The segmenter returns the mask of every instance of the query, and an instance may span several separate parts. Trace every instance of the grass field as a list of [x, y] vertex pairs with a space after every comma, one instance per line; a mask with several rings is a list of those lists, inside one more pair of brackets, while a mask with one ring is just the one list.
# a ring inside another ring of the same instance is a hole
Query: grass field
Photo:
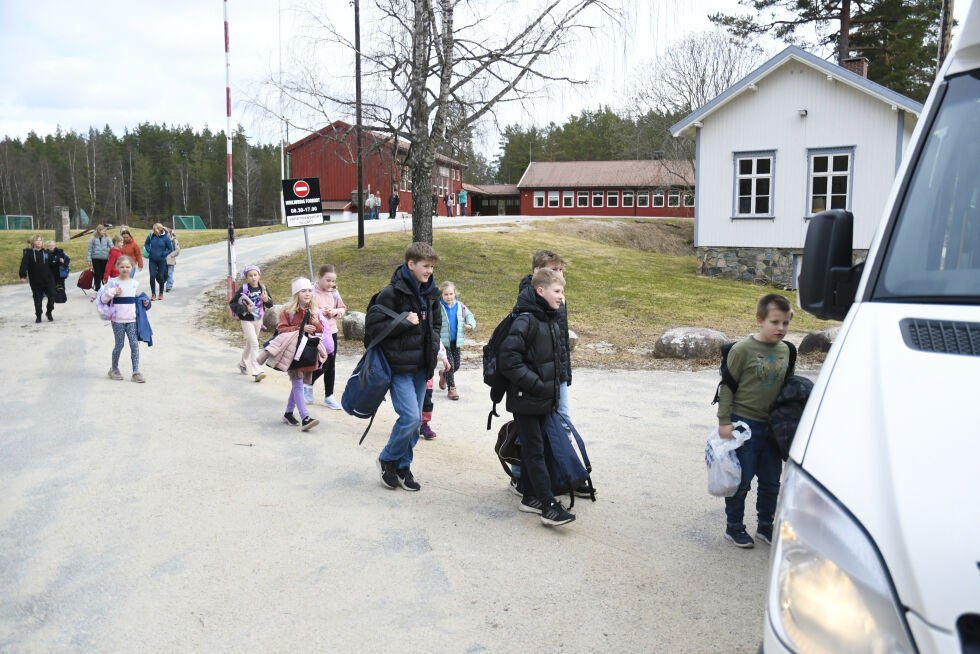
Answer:
[[[576, 365], [654, 366], [649, 353], [655, 340], [667, 329], [678, 326], [703, 326], [718, 329], [734, 339], [755, 331], [754, 310], [759, 297], [773, 288], [698, 276], [691, 243], [692, 221], [582, 220], [578, 219], [436, 230], [433, 244], [443, 259], [434, 272], [436, 281], [453, 280], [461, 299], [474, 314], [479, 324], [472, 341], [485, 342], [495, 325], [514, 305], [520, 279], [530, 271], [531, 253], [544, 248], [560, 252], [570, 260], [565, 272], [570, 327], [581, 339], [574, 356]], [[329, 262], [338, 266], [338, 288], [350, 310], [364, 311], [371, 296], [389, 282], [392, 273], [402, 260], [407, 238], [404, 233], [369, 235], [365, 249], [357, 250], [355, 238], [343, 239], [312, 248], [314, 268]], [[264, 268], [263, 279], [278, 305], [288, 299], [291, 279], [306, 274], [306, 252], [299, 252]], [[215, 306], [206, 316], [207, 323], [225, 328], [234, 339], [242, 334], [236, 320], [229, 319], [223, 307], [224, 289], [214, 292]], [[809, 331], [832, 325], [798, 311], [790, 330]], [[356, 353], [359, 343], [341, 347]], [[795, 292], [782, 292], [795, 304]]]
[[[24, 248], [29, 247], [27, 240], [33, 233], [39, 233], [46, 241], [55, 238], [53, 230], [32, 231], [28, 230], [0, 230], [0, 284], [10, 284], [18, 281], [18, 272]], [[198, 231], [178, 230], [178, 239], [182, 249], [221, 241], [227, 239], [227, 230], [202, 230]], [[87, 267], [86, 260], [88, 243], [91, 237], [91, 233], [58, 245], [71, 257], [71, 271], [77, 272]], [[236, 239], [287, 229], [281, 225], [276, 225], [241, 229], [235, 229]], [[142, 245], [150, 230], [137, 228], [129, 228], [136, 241]], [[119, 233], [119, 227], [108, 230], [110, 236]]]

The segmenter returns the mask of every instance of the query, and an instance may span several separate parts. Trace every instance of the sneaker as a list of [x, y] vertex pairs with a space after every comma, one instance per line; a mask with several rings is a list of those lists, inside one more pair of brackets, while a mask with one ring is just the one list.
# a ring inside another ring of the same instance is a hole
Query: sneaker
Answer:
[[459, 396], [457, 392], [455, 387], [450, 387], [448, 391], [448, 398], [451, 400], [459, 400]]
[[158, 299], [156, 295], [154, 294], [150, 297], [151, 301], [156, 301]]
[[36, 317], [35, 323], [40, 323], [42, 322], [41, 317], [42, 316], [38, 315]]
[[725, 538], [732, 542], [736, 547], [743, 548], [754, 548], [754, 542], [743, 527], [736, 530], [726, 529], [725, 534]]
[[550, 504], [542, 507], [540, 521], [547, 526], [558, 526], [566, 524], [575, 520], [575, 516], [566, 510], [564, 506], [556, 500], [552, 500]]
[[437, 438], [437, 434], [430, 428], [428, 422], [423, 422], [420, 429], [420, 435], [423, 439], [427, 440], [431, 440]]
[[395, 462], [384, 461], [379, 458], [376, 460], [381, 476], [381, 482], [386, 488], [394, 490], [398, 488], [399, 482], [397, 475]]
[[314, 401], [314, 391], [313, 386], [308, 384], [304, 384], [303, 386], [304, 402], [311, 405]]
[[51, 312], [47, 312], [46, 315], [47, 319], [49, 322], [53, 322], [53, 317]]
[[283, 414], [282, 421], [288, 425], [295, 427], [301, 424], [297, 421], [292, 412], [287, 412]]
[[319, 424], [319, 420], [308, 416], [303, 418], [302, 417], [301, 430], [306, 431]]
[[253, 376], [254, 378], [254, 382], [259, 382], [263, 380], [266, 376], [266, 373], [262, 372]]
[[519, 497], [523, 497], [523, 492], [519, 489], [518, 481], [512, 478], [510, 481], [509, 486], [510, 491], [515, 495]]
[[342, 406], [337, 401], [333, 395], [330, 395], [323, 400], [322, 405], [329, 409], [336, 410], [342, 409]]
[[771, 545], [772, 541], [773, 531], [773, 525], [759, 525], [755, 534], [756, 538], [764, 542], [768, 545]]
[[117, 368], [113, 368], [108, 371], [108, 375], [110, 379], [117, 380], [123, 380], [123, 377], [120, 372]]
[[447, 384], [445, 376], [445, 371], [439, 371], [439, 388], [443, 390], [447, 389]]
[[158, 296], [157, 299], [161, 301], [164, 300], [164, 295], [162, 291]]
[[404, 468], [396, 470], [396, 475], [399, 485], [406, 490], [415, 492], [420, 490], [421, 488], [420, 484], [414, 480], [414, 477], [409, 468]]
[[247, 369], [245, 365], [241, 363], [238, 364], [238, 368], [240, 371], [240, 373], [244, 375], [248, 373]]
[[518, 509], [522, 512], [529, 513], [542, 514], [542, 510], [543, 506], [541, 502], [538, 498], [528, 495], [523, 497]]
[[141, 383], [145, 383], [145, 379], [143, 375], [138, 372], [134, 372], [131, 378], [132, 382]]

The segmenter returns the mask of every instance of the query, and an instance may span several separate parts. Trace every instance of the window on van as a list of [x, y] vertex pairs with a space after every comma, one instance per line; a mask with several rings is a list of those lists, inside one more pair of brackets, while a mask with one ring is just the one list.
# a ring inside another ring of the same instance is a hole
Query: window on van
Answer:
[[980, 72], [975, 71], [951, 78], [935, 119], [928, 132], [911, 177], [886, 248], [881, 269], [872, 294], [873, 299], [892, 300], [913, 300], [917, 302], [980, 302]]

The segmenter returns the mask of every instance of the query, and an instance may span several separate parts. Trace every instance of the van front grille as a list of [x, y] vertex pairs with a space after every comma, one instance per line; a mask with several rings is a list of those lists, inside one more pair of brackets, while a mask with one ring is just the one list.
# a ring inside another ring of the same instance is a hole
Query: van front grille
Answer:
[[980, 323], [972, 323], [905, 318], [899, 323], [905, 343], [911, 348], [923, 351], [980, 356]]

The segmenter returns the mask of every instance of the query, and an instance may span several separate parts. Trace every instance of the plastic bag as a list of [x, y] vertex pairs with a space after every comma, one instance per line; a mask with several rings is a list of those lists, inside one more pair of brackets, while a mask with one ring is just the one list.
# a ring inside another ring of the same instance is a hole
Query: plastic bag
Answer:
[[751, 438], [751, 430], [745, 422], [739, 421], [734, 424], [733, 439], [725, 439], [720, 436], [717, 426], [713, 431], [707, 442], [705, 450], [705, 460], [708, 471], [708, 492], [712, 495], [722, 497], [731, 497], [736, 493], [741, 481], [741, 466], [734, 450]]

